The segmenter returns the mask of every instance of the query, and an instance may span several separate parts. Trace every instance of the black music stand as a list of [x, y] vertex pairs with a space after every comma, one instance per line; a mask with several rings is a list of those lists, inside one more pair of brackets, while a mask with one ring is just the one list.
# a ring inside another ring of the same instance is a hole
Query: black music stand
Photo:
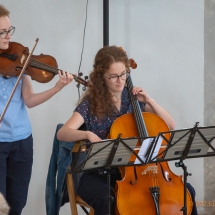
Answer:
[[[110, 182], [111, 168], [115, 167], [124, 166], [135, 166], [134, 162], [129, 161], [132, 154], [134, 154], [139, 162], [135, 165], [144, 165], [146, 164], [135, 151], [135, 148], [137, 144], [138, 140], [144, 140], [149, 138], [125, 138], [121, 139], [120, 135], [115, 139], [111, 139], [98, 142], [91, 144], [84, 162], [77, 166], [78, 159], [75, 160], [73, 166], [72, 170], [67, 173], [73, 174], [72, 173], [98, 169], [100, 174], [107, 174], [108, 191], [108, 195], [107, 204], [108, 204], [107, 211], [107, 215], [110, 215], [110, 205], [111, 201], [113, 201], [110, 195]], [[79, 153], [84, 150], [82, 149], [87, 147], [87, 144], [81, 144], [78, 151]], [[153, 137], [151, 143], [154, 139]]]
[[[183, 162], [186, 159], [202, 157], [206, 157], [215, 156], [215, 149], [211, 143], [215, 138], [215, 126], [202, 127], [198, 127], [198, 123], [196, 123], [193, 128], [184, 129], [178, 130], [171, 130], [173, 131], [159, 133], [148, 152], [148, 156], [146, 159], [146, 164], [152, 163], [165, 162], [167, 161], [178, 160], [180, 161], [175, 163], [176, 167], [182, 167], [183, 171], [184, 181], [184, 205], [181, 210], [184, 215], [187, 215], [187, 202], [186, 196], [187, 178], [188, 174], [187, 169]], [[160, 145], [160, 142], [167, 144], [165, 149], [160, 153], [156, 156], [152, 156], [158, 152], [156, 147], [159, 142]], [[170, 134], [170, 138], [166, 138], [169, 136]]]

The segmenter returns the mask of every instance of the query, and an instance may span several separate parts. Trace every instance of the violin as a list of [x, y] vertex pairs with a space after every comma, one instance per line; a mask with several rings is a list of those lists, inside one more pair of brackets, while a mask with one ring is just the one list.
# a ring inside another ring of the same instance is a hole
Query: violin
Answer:
[[[16, 83], [1, 115], [0, 116], [0, 123], [1, 123], [14, 94], [20, 80], [23, 74], [24, 73], [30, 75], [32, 79], [38, 82], [42, 83], [46, 83], [52, 80], [58, 73], [57, 63], [54, 57], [47, 55], [39, 54], [41, 55], [34, 55], [32, 54], [38, 41], [37, 38], [34, 46], [30, 53], [29, 49], [18, 43], [14, 42], [10, 42], [8, 49], [4, 50], [0, 50], [0, 57], [1, 61], [0, 68], [0, 75], [7, 78], [11, 76], [18, 77]], [[72, 74], [75, 81], [87, 87], [92, 86], [92, 83], [85, 80], [74, 74]]]
[[[0, 75], [7, 77], [13, 76], [17, 77], [21, 72], [24, 64], [29, 54], [29, 50], [28, 48], [23, 46], [23, 45], [16, 42], [10, 42], [8, 49], [4, 50], [0, 50], [0, 57], [1, 61], [0, 68]], [[41, 55], [32, 55], [26, 68], [24, 73], [30, 75], [33, 81], [34, 80], [40, 83], [46, 83], [50, 81], [54, 78], [54, 76], [58, 74], [58, 68], [57, 62], [55, 58], [49, 55], [39, 54]], [[92, 85], [91, 81], [87, 81], [74, 74], [72, 74], [74, 78], [75, 81], [87, 87], [93, 86]]]

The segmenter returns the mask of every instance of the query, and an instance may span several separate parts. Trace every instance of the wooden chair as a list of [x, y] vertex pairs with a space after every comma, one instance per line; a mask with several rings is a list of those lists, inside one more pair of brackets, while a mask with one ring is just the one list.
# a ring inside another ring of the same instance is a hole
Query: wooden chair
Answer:
[[[77, 205], [81, 205], [79, 206], [83, 209], [86, 214], [90, 215], [94, 215], [94, 209], [90, 206], [83, 200], [77, 195], [76, 196], [73, 182], [73, 179], [71, 174], [67, 173], [66, 178], [67, 188], [69, 197], [71, 212], [72, 215], [78, 215]], [[72, 150], [73, 153], [78, 151], [79, 146], [81, 142], [79, 140], [74, 146]], [[89, 213], [88, 211], [89, 209]]]

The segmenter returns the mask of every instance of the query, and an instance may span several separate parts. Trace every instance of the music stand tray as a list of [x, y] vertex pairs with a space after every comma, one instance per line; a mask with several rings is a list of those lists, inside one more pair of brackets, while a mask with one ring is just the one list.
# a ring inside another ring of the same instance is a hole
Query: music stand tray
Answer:
[[[107, 215], [110, 215], [110, 206], [112, 199], [110, 192], [110, 176], [111, 168], [114, 167], [134, 165], [134, 162], [129, 162], [132, 154], [134, 154], [139, 161], [141, 165], [144, 165], [145, 163], [139, 156], [135, 151], [135, 147], [137, 146], [138, 140], [144, 140], [144, 138], [120, 138], [120, 134], [116, 139], [105, 140], [100, 142], [96, 142], [91, 144], [86, 157], [85, 161], [76, 168], [77, 160], [74, 161], [75, 168], [69, 173], [79, 172], [98, 169], [102, 169], [103, 174], [107, 174], [107, 183], [108, 187], [107, 192], [107, 197], [108, 204], [107, 211]], [[89, 144], [81, 144], [78, 151], [80, 154], [83, 148], [88, 148]]]
[[[175, 163], [175, 167], [182, 167], [184, 172], [183, 176], [184, 180], [184, 205], [181, 210], [184, 215], [187, 215], [187, 203], [186, 198], [187, 178], [188, 174], [187, 169], [183, 162], [185, 159], [194, 158], [204, 157], [215, 156], [215, 149], [211, 143], [215, 138], [215, 126], [202, 127], [198, 127], [198, 123], [192, 128], [178, 130], [174, 130], [166, 132], [159, 133], [151, 147], [151, 151], [147, 153], [150, 155], [147, 158], [147, 164], [153, 163], [176, 160], [180, 161]], [[160, 141], [164, 144], [166, 144], [166, 149], [161, 148], [161, 152], [157, 156], [153, 156], [156, 146]], [[170, 136], [170, 138], [166, 137]]]
[[[90, 144], [80, 144], [78, 152], [81, 152], [83, 148], [88, 148], [86, 158], [84, 162], [72, 171], [76, 172], [96, 169], [106, 167], [114, 167], [125, 166], [134, 165], [134, 163], [133, 162], [129, 162], [131, 155], [134, 154], [140, 162], [138, 163], [142, 165], [146, 163], [141, 159], [139, 155], [135, 153], [135, 148], [137, 144], [138, 140], [143, 139], [145, 138], [139, 138], [135, 137], [131, 138], [120, 138], [120, 135], [118, 138], [114, 139], [110, 139], [99, 142], [92, 143], [89, 149], [89, 145]], [[76, 166], [76, 164], [73, 165]]]
[[[206, 157], [211, 156], [215, 156], [215, 149], [212, 144], [211, 144], [215, 137], [215, 126], [202, 127], [198, 127], [198, 123], [192, 128], [182, 129], [178, 130], [174, 130], [166, 132], [162, 132], [158, 134], [154, 143], [153, 149], [149, 156], [147, 160], [147, 163], [166, 161], [177, 160], [183, 160], [191, 158]], [[156, 157], [152, 158], [152, 153], [155, 148], [155, 147], [159, 140], [163, 140], [163, 145], [166, 144], [166, 149], [159, 153]], [[170, 140], [166, 138], [167, 134], [171, 135], [170, 136]]]

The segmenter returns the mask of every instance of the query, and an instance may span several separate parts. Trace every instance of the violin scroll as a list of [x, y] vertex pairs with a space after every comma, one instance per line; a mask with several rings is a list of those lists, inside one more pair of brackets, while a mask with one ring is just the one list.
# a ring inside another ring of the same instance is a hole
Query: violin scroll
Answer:
[[75, 81], [87, 87], [91, 87], [93, 85], [91, 81], [87, 81], [74, 74], [72, 74]]

